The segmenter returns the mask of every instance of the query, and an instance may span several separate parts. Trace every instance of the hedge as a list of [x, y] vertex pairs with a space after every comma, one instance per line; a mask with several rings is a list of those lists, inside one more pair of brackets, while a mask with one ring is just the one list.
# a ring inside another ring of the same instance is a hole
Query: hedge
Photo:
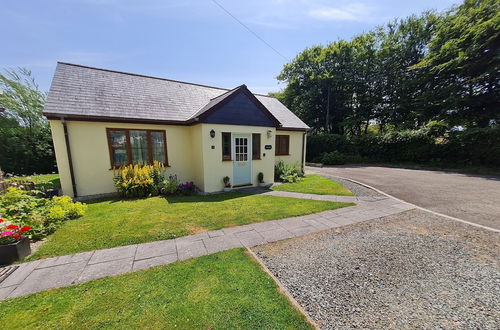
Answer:
[[[338, 159], [340, 153], [344, 155], [347, 162], [360, 161], [397, 162], [430, 163], [483, 166], [500, 166], [500, 127], [476, 128], [461, 131], [453, 131], [437, 138], [433, 133], [423, 129], [421, 130], [390, 132], [385, 134], [373, 135], [369, 134], [361, 136], [349, 137], [332, 134], [321, 134], [308, 136], [307, 157], [308, 161], [329, 163], [334, 158]], [[332, 152], [337, 153], [332, 157]]]

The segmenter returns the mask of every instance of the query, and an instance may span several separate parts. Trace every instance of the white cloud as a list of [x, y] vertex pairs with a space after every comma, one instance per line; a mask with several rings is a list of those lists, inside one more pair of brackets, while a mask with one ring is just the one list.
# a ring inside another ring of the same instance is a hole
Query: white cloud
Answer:
[[323, 20], [334, 21], [365, 21], [369, 18], [373, 11], [373, 9], [363, 4], [359, 3], [349, 4], [344, 6], [336, 7], [322, 7], [311, 9], [308, 13], [310, 17]]

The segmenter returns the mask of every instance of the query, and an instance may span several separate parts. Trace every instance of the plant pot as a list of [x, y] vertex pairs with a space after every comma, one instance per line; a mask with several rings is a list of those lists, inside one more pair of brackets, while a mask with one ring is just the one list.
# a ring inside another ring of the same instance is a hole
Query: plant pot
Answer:
[[225, 192], [229, 192], [233, 189], [230, 187], [224, 187], [223, 190]]
[[263, 182], [259, 182], [259, 186], [262, 187], [266, 187], [269, 185], [267, 183]]
[[27, 256], [31, 253], [30, 242], [28, 238], [24, 238], [21, 240], [10, 244], [0, 245], [0, 264], [9, 264], [13, 262], [21, 259]]

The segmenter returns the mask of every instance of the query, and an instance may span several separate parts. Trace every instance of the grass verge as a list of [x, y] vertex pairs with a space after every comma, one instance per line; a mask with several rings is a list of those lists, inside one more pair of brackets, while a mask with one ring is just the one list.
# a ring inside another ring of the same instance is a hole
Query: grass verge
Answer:
[[332, 195], [351, 196], [355, 195], [342, 185], [336, 182], [318, 175], [314, 174], [310, 174], [304, 176], [303, 180], [298, 182], [292, 183], [283, 183], [283, 184], [271, 187], [272, 190], [314, 194], [325, 195]]
[[59, 174], [43, 174], [39, 175], [21, 176], [10, 177], [12, 178], [7, 178], [7, 181], [14, 180], [22, 180], [31, 181], [35, 183], [35, 188], [38, 189], [44, 188], [45, 189], [53, 189], [60, 188], [60, 183]]
[[28, 260], [93, 250], [166, 239], [229, 227], [314, 213], [353, 205], [353, 204], [259, 195], [249, 195], [238, 192], [224, 194], [168, 197], [155, 197], [131, 200], [110, 199], [90, 201], [86, 213], [82, 218], [68, 221], [52, 235], [40, 247]]
[[235, 249], [210, 255], [114, 277], [105, 278], [69, 287], [50, 290], [0, 302], [0, 322], [4, 329], [18, 328], [103, 329], [132, 329], [139, 328], [158, 329], [162, 328], [198, 329], [312, 329], [306, 320], [277, 289], [276, 284], [243, 249]]

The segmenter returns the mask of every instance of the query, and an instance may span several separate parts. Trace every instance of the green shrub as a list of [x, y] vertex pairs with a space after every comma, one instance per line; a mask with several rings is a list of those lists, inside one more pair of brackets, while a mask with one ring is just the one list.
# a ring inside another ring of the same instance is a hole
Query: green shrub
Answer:
[[279, 162], [275, 164], [275, 179], [276, 181], [287, 182], [296, 182], [300, 180], [302, 176], [302, 173], [300, 169], [297, 165], [291, 164], [287, 164], [280, 160]]
[[11, 221], [32, 227], [29, 233], [32, 239], [40, 239], [54, 232], [65, 220], [78, 218], [84, 214], [86, 209], [86, 205], [79, 202], [73, 202], [69, 196], [55, 197], [51, 200], [31, 195], [30, 192], [24, 191], [17, 187], [10, 187], [4, 195], [0, 196], [0, 214], [4, 217]]
[[40, 210], [44, 209], [48, 200], [43, 198], [39, 198], [29, 194], [28, 192], [17, 187], [9, 187], [4, 195], [0, 195], [0, 214], [12, 221], [19, 223], [26, 223], [34, 215], [41, 212]]
[[340, 152], [334, 151], [333, 152], [325, 153], [321, 156], [321, 163], [325, 164], [326, 165], [342, 165], [346, 163], [346, 156]]
[[[409, 162], [418, 163], [486, 166], [495, 167], [500, 166], [500, 127], [478, 128], [470, 128], [465, 130], [447, 132], [448, 128], [444, 123], [434, 121], [417, 130], [390, 131], [384, 134], [368, 134], [360, 136], [343, 137], [324, 134], [308, 137], [308, 160], [314, 162], [330, 163], [323, 159], [326, 153], [337, 152], [337, 155], [343, 155], [346, 162]], [[338, 159], [333, 158], [334, 162], [338, 163]]]
[[178, 190], [180, 183], [178, 180], [176, 175], [170, 175], [168, 178], [163, 180], [161, 189], [161, 193], [167, 195], [171, 195], [175, 194]]
[[454, 131], [449, 134], [439, 146], [439, 156], [443, 159], [448, 159], [455, 163], [466, 165], [488, 165], [494, 167], [500, 166], [500, 127], [493, 127], [491, 128], [474, 128], [461, 131]]
[[322, 153], [327, 153], [335, 151], [345, 154], [352, 154], [357, 152], [355, 146], [348, 140], [346, 136], [334, 134], [319, 134], [308, 136], [307, 141], [306, 157], [308, 161], [317, 162], [322, 162], [318, 159], [313, 159], [316, 157], [321, 157]]
[[118, 169], [118, 173], [115, 173], [114, 182], [117, 190], [123, 197], [139, 197], [139, 198], [158, 195], [160, 192], [162, 184], [164, 180], [162, 173], [164, 169], [164, 165], [155, 161], [153, 165], [135, 165], [131, 164]]
[[62, 196], [60, 197], [56, 196], [48, 203], [47, 208], [47, 219], [54, 221], [62, 221], [71, 219], [75, 219], [84, 215], [87, 205], [80, 202], [75, 202], [68, 196]]

